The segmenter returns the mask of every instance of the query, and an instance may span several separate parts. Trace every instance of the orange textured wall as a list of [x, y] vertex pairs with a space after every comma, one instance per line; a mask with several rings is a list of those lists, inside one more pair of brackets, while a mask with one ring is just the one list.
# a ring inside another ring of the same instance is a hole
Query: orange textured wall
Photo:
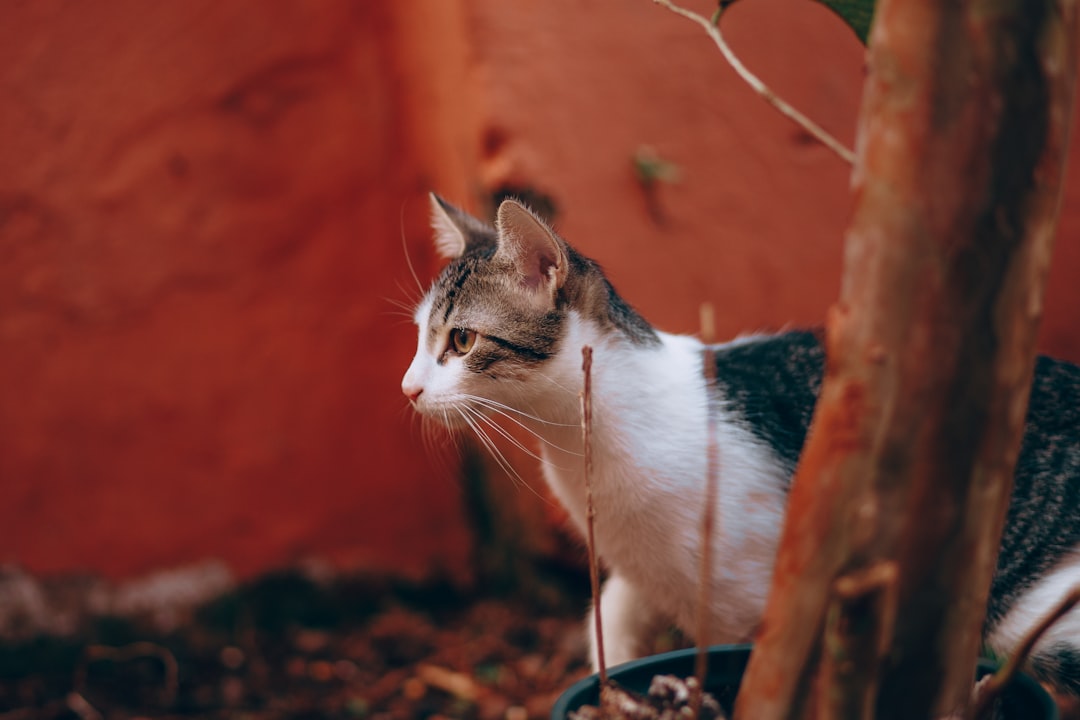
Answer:
[[[400, 363], [414, 343], [390, 315], [404, 279], [402, 207], [427, 184], [399, 88], [398, 21], [381, 3], [277, 1], [262, 3], [33, 3], [6, 7], [0, 29], [0, 82], [5, 100], [0, 126], [0, 522], [0, 558], [46, 572], [88, 569], [119, 576], [209, 557], [223, 557], [243, 574], [317, 555], [347, 565], [416, 574], [466, 571], [469, 545], [453, 468], [417, 451], [398, 388]], [[408, 216], [403, 228], [423, 235], [423, 218]]]
[[[454, 464], [426, 451], [397, 387], [415, 342], [390, 301], [415, 297], [402, 241], [424, 281], [437, 270], [425, 227], [428, 188], [481, 213], [499, 188], [531, 189], [554, 202], [556, 227], [573, 243], [602, 262], [623, 294], [665, 330], [694, 331], [700, 301], [716, 304], [720, 334], [819, 322], [838, 291], [849, 169], [755, 97], [724, 63], [700, 29], [647, 1], [505, 3], [498, 0], [403, 0], [397, 3], [112, 2], [84, 6], [35, 3], [5, 8], [0, 26], [0, 135], [0, 529], [0, 559], [48, 572], [88, 569], [121, 576], [208, 557], [222, 557], [244, 575], [316, 555], [346, 567], [468, 576], [472, 542]], [[757, 0], [736, 5], [724, 22], [732, 46], [775, 89], [850, 144], [858, 108], [863, 53], [853, 36], [815, 2]], [[1075, 150], [1043, 329], [1043, 349], [1080, 361], [1080, 329], [1072, 316], [1080, 264], [1080, 156]], [[647, 192], [636, 180], [630, 158], [646, 144], [680, 169], [680, 182]], [[544, 505], [498, 476], [493, 490], [521, 521], [542, 529]]]

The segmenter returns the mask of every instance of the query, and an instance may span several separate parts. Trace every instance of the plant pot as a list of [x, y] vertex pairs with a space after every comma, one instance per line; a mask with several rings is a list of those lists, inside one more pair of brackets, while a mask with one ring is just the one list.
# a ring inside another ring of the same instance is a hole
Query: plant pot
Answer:
[[[608, 675], [622, 687], [640, 693], [646, 693], [654, 675], [674, 675], [684, 678], [694, 675], [696, 649], [687, 649], [647, 657], [625, 663], [609, 670]], [[714, 695], [729, 715], [750, 654], [751, 644], [712, 646], [708, 652], [708, 670], [705, 682], [706, 690]], [[1057, 707], [1047, 692], [1032, 678], [1019, 673], [1004, 693], [1001, 717], [1007, 720], [1058, 720]], [[597, 675], [592, 675], [573, 685], [560, 696], [552, 708], [551, 720], [565, 720], [570, 712], [584, 705], [598, 703], [599, 680]], [[988, 661], [980, 661], [977, 670], [977, 678], [992, 672], [996, 667]]]

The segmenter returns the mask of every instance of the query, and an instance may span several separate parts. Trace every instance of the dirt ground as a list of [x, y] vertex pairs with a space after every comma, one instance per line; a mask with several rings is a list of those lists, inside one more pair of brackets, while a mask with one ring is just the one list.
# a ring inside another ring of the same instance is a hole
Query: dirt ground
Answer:
[[192, 610], [167, 633], [138, 618], [95, 617], [64, 637], [38, 636], [0, 645], [0, 720], [80, 718], [84, 720], [142, 718], [477, 718], [545, 718], [559, 692], [587, 673], [582, 626], [587, 581], [580, 578], [536, 592], [483, 593], [437, 584], [421, 588], [368, 579], [320, 584], [297, 574], [286, 573], [260, 579]]
[[[588, 580], [580, 568], [531, 573], [528, 583], [477, 583], [482, 589], [466, 590], [444, 582], [419, 587], [384, 578], [315, 579], [303, 572], [280, 572], [237, 586], [178, 611], [174, 602], [168, 612], [100, 613], [70, 599], [101, 596], [102, 585], [81, 580], [58, 587], [30, 581], [25, 574], [0, 575], [0, 639], [0, 687], [0, 720], [120, 720], [180, 718], [409, 720], [413, 719], [518, 720], [547, 718], [554, 700], [575, 681], [587, 675], [584, 625]], [[144, 588], [142, 598], [157, 599], [156, 611], [167, 605], [158, 590], [166, 587], [173, 596], [197, 583], [176, 583], [174, 575]], [[227, 584], [212, 567], [181, 576], [216, 588]], [[660, 651], [686, 645], [677, 635], [664, 634], [654, 649]], [[1080, 718], [1074, 707], [1062, 718]], [[25, 630], [36, 625], [52, 631]]]

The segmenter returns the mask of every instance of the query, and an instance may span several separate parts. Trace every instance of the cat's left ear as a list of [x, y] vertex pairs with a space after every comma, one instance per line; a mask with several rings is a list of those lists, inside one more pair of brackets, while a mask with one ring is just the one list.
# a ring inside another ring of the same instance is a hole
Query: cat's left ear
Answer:
[[435, 236], [435, 245], [437, 253], [445, 259], [455, 259], [462, 256], [469, 247], [490, 243], [494, 240], [492, 228], [434, 193], [429, 193], [432, 226]]
[[522, 282], [527, 289], [541, 293], [552, 301], [566, 280], [568, 259], [564, 245], [549, 227], [525, 206], [512, 198], [502, 202], [497, 211], [496, 226], [498, 233], [498, 248], [495, 257], [509, 260], [516, 269]]

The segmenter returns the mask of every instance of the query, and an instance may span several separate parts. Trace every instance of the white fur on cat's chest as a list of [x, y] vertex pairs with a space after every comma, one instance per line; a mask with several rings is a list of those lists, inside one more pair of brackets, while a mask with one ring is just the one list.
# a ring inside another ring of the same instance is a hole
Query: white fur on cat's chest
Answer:
[[[581, 374], [579, 347], [594, 344], [594, 377], [593, 488], [597, 550], [605, 564], [626, 579], [649, 605], [692, 633], [700, 570], [701, 518], [705, 492], [706, 452], [706, 395], [701, 371], [702, 345], [694, 338], [661, 334], [661, 347], [645, 350], [607, 341], [585, 322], [574, 319], [554, 371], [560, 383], [570, 383]], [[713, 640], [743, 640], [761, 615], [769, 584], [785, 499], [782, 487], [786, 473], [771, 452], [721, 410], [718, 424], [719, 474], [713, 574]], [[583, 535], [585, 531], [584, 459], [552, 447], [580, 450], [580, 432], [536, 428], [551, 439], [551, 445], [543, 444], [545, 478]]]

